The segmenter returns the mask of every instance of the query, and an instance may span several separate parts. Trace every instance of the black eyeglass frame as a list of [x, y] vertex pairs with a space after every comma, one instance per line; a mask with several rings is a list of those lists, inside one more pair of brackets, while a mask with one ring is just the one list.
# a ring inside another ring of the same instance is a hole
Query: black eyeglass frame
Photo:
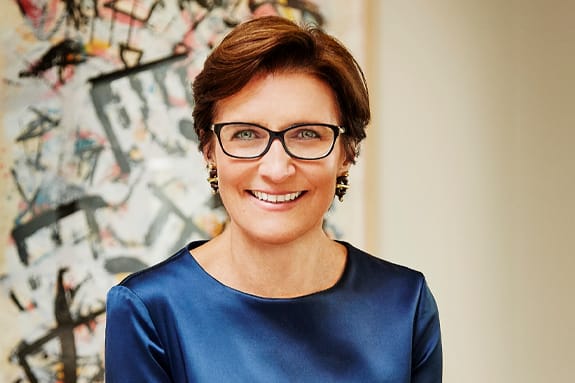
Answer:
[[[301, 123], [292, 125], [285, 129], [280, 131], [273, 131], [265, 127], [255, 123], [239, 122], [225, 122], [212, 124], [210, 128], [217, 136], [220, 147], [225, 154], [230, 157], [240, 159], [255, 159], [263, 157], [269, 150], [274, 140], [278, 139], [281, 143], [286, 153], [292, 158], [302, 160], [317, 160], [322, 159], [330, 155], [333, 150], [336, 141], [340, 134], [344, 134], [346, 131], [344, 127], [332, 124], [322, 123]], [[322, 126], [330, 128], [334, 133], [333, 141], [329, 150], [324, 154], [318, 157], [308, 158], [297, 156], [290, 152], [285, 142], [284, 137], [287, 131], [306, 126]], [[259, 155], [253, 156], [241, 156], [233, 155], [227, 152], [222, 143], [220, 134], [221, 130], [227, 125], [241, 125], [257, 127], [262, 129], [269, 133], [269, 140], [264, 150]]]

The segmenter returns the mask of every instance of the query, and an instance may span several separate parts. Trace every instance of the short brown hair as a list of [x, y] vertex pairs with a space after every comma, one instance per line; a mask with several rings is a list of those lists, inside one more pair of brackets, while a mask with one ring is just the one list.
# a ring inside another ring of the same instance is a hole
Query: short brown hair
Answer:
[[284, 18], [276, 16], [266, 16], [242, 23], [232, 30], [213, 51], [204, 63], [204, 68], [195, 79], [193, 84], [194, 108], [193, 112], [194, 128], [199, 140], [199, 147], [201, 151], [210, 143], [213, 134], [210, 130], [217, 102], [238, 92], [254, 77], [267, 73], [290, 72], [301, 72], [311, 74], [326, 82], [333, 90], [336, 96], [340, 115], [340, 124], [346, 128], [346, 133], [342, 137], [347, 159], [353, 163], [358, 154], [358, 145], [366, 136], [365, 129], [370, 119], [369, 98], [366, 80], [360, 66], [345, 46], [334, 38], [315, 26], [300, 26]]

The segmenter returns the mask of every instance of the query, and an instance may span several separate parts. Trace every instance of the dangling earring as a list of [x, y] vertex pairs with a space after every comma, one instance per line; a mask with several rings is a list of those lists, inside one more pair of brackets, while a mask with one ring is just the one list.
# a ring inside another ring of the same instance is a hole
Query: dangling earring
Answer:
[[207, 167], [208, 167], [208, 176], [207, 180], [210, 185], [213, 194], [217, 194], [219, 190], [218, 177], [217, 170], [216, 166], [212, 163], [209, 163]]
[[336, 182], [335, 194], [338, 198], [340, 202], [343, 201], [343, 198], [347, 191], [349, 187], [349, 173], [347, 172], [341, 176], [337, 177]]

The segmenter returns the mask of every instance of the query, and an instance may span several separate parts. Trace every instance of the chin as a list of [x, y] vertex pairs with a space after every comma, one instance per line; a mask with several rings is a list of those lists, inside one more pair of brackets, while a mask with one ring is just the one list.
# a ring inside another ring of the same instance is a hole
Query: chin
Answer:
[[253, 238], [257, 241], [263, 244], [274, 245], [274, 246], [287, 244], [293, 242], [302, 236], [298, 233], [287, 233], [284, 231], [280, 233], [258, 233], [251, 236]]

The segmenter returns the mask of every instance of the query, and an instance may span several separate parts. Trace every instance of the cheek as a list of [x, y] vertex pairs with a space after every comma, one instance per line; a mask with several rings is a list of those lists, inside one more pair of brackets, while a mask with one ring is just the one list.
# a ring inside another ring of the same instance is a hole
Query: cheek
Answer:
[[[213, 153], [214, 161], [218, 171], [218, 177], [220, 188], [220, 192], [227, 195], [229, 191], [242, 188], [242, 184], [248, 177], [250, 170], [243, 164], [232, 161], [224, 154], [223, 154], [219, 148], [216, 148]], [[222, 196], [223, 200], [226, 196]]]
[[225, 209], [229, 212], [229, 208], [238, 205], [232, 202], [234, 199], [234, 195], [236, 186], [233, 177], [233, 171], [232, 173], [225, 171], [226, 167], [219, 164], [218, 173], [218, 183], [219, 189], [218, 193], [222, 203]]
[[331, 189], [335, 190], [336, 179], [338, 175], [339, 167], [338, 163], [334, 162], [326, 166], [316, 170], [308, 172], [307, 177], [310, 183], [314, 184], [318, 190], [322, 190], [322, 194], [325, 194], [327, 198], [329, 193], [331, 195]]
[[233, 177], [233, 172], [229, 172], [229, 166], [228, 166], [220, 160], [218, 162], [217, 158], [215, 161], [217, 167], [218, 179], [220, 190], [221, 193], [225, 192], [229, 186], [233, 181], [230, 177]]

